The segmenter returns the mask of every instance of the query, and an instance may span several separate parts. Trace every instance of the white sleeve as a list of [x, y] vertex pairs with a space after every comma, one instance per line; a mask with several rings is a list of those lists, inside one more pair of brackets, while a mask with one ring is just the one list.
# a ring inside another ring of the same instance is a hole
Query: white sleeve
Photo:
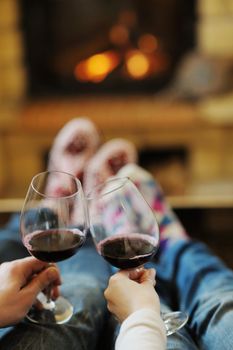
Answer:
[[131, 350], [129, 349], [138, 350], [166, 350], [166, 336], [165, 327], [159, 313], [149, 309], [142, 309], [137, 311], [132, 314], [122, 323], [119, 334], [117, 338], [115, 346], [115, 350]]

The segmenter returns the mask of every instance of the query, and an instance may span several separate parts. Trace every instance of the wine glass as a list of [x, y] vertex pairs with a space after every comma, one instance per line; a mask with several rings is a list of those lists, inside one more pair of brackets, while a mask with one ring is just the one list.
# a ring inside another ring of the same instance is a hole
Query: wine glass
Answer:
[[[119, 178], [115, 177], [96, 187], [87, 195], [87, 199], [89, 210], [89, 225], [98, 253], [107, 261], [116, 268], [127, 269], [138, 268], [151, 259], [156, 254], [159, 244], [159, 228], [153, 211], [135, 185], [129, 178]], [[176, 312], [162, 313], [161, 316], [164, 321], [167, 335], [172, 334], [182, 327], [187, 321], [187, 315], [182, 312], [178, 311]]]
[[[64, 172], [54, 171], [45, 171], [34, 176], [28, 190], [21, 213], [20, 228], [23, 243], [30, 254], [40, 260], [51, 263], [55, 263], [67, 259], [72, 256], [78, 251], [85, 241], [87, 230], [87, 210], [81, 184], [74, 176]], [[70, 319], [73, 313], [73, 307], [68, 300], [60, 296], [53, 302], [51, 298], [51, 291], [52, 285], [44, 293], [40, 292], [37, 298], [41, 307], [33, 306], [26, 317], [34, 323], [56, 323], [60, 324], [65, 323]], [[75, 216], [71, 215], [75, 210]]]

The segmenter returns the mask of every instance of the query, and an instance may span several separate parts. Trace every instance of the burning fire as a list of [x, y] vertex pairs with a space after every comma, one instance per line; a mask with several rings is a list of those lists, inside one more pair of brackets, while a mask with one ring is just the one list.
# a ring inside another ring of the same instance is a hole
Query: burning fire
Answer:
[[155, 52], [158, 48], [158, 42], [157, 38], [153, 35], [149, 33], [146, 34], [142, 35], [141, 35], [138, 40], [138, 45], [139, 49], [145, 53], [151, 53]]
[[136, 24], [136, 18], [132, 12], [123, 12], [118, 22], [112, 26], [109, 32], [109, 41], [115, 48], [111, 50], [95, 54], [88, 58], [78, 63], [75, 68], [74, 73], [77, 80], [84, 82], [100, 83], [115, 69], [120, 66], [124, 69], [119, 70], [119, 74], [127, 75], [128, 78], [135, 80], [141, 80], [150, 76], [161, 73], [167, 67], [168, 63], [167, 57], [163, 53], [160, 48], [160, 43], [156, 36], [150, 33], [144, 33], [137, 37], [137, 42], [131, 39], [131, 32]]
[[74, 73], [76, 78], [81, 81], [88, 82], [88, 81], [96, 83], [103, 81], [109, 73], [110, 73], [119, 65], [120, 59], [118, 54], [113, 51], [107, 51], [102, 53], [96, 54], [87, 59], [82, 61], [75, 66], [75, 71]]
[[126, 69], [129, 75], [135, 79], [141, 79], [147, 76], [150, 72], [150, 61], [148, 57], [145, 54], [138, 50], [132, 50], [127, 53], [126, 61], [125, 66], [126, 64]]

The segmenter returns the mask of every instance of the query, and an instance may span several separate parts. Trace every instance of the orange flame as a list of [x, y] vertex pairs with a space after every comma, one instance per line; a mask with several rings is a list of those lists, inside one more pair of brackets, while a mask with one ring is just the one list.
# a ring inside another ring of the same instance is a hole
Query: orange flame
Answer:
[[158, 47], [158, 41], [154, 35], [148, 33], [140, 36], [138, 42], [138, 46], [140, 49], [142, 51], [146, 53], [151, 53], [155, 51]]
[[147, 76], [150, 72], [150, 61], [148, 57], [145, 54], [138, 50], [133, 50], [128, 53], [128, 54], [126, 58], [126, 69], [129, 75], [133, 77], [135, 79], [142, 79]]
[[75, 76], [78, 80], [88, 82], [88, 81], [97, 83], [103, 81], [107, 76], [110, 73], [117, 67], [120, 61], [119, 55], [112, 51], [107, 51], [102, 53], [96, 54], [92, 56], [85, 60], [84, 60], [77, 64], [74, 72]]

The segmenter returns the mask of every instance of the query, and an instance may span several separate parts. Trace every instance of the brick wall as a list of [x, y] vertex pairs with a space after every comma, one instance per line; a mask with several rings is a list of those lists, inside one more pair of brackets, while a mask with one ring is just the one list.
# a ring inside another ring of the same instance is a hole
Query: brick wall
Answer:
[[233, 58], [233, 0], [198, 0], [198, 12], [197, 39], [199, 49], [203, 53], [227, 58], [231, 57]]
[[20, 28], [20, 14], [18, 4], [18, 0], [1, 0], [0, 3], [0, 82], [0, 104], [7, 104], [17, 102], [23, 98], [25, 94], [26, 82], [26, 77], [24, 63], [22, 39], [22, 34]]

